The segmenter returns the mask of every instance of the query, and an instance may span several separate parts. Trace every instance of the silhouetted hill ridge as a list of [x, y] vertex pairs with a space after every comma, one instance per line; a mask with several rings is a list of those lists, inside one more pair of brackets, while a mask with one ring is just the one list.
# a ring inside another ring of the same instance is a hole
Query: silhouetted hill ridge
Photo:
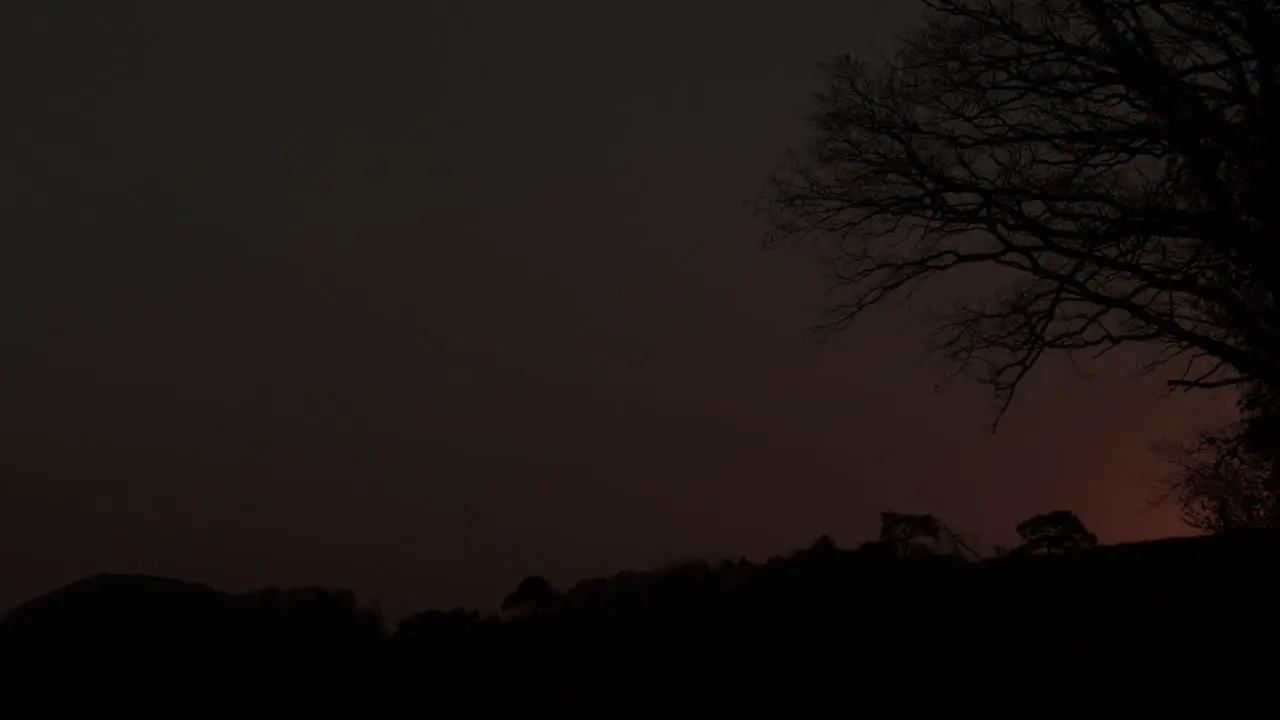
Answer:
[[351, 593], [310, 587], [231, 595], [198, 583], [136, 575], [101, 574], [80, 580], [24, 603], [0, 622], [0, 631], [32, 637], [123, 632], [131, 638], [162, 637], [167, 641], [268, 642], [331, 648], [382, 647], [407, 657], [486, 661], [498, 657], [535, 657], [540, 647], [575, 648], [588, 653], [681, 647], [697, 652], [761, 652], [764, 647], [853, 644], [886, 652], [931, 643], [957, 647], [1056, 638], [1068, 648], [1120, 642], [1149, 644], [1188, 620], [1211, 616], [1215, 634], [1198, 640], [1271, 632], [1274, 601], [1280, 598], [1269, 574], [1280, 555], [1280, 534], [1250, 533], [1232, 536], [1172, 538], [1044, 555], [1014, 554], [977, 561], [955, 554], [897, 555], [882, 541], [842, 550], [828, 540], [768, 561], [680, 562], [654, 570], [583, 579], [563, 593], [541, 578], [529, 578], [506, 600], [501, 616], [466, 609], [430, 610], [405, 618], [388, 637], [376, 612], [360, 606]]
[[99, 573], [73, 582], [30, 600], [9, 611], [0, 622], [0, 631], [34, 632], [132, 625], [188, 624], [208, 621], [214, 613], [223, 612], [231, 605], [231, 596], [203, 584], [168, 578], [137, 574]]

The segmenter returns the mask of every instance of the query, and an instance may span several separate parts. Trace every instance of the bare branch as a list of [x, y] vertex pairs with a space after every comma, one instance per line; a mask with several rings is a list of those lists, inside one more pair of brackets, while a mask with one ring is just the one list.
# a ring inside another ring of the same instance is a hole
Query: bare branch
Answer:
[[815, 96], [811, 143], [775, 172], [756, 206], [769, 222], [766, 245], [804, 240], [819, 249], [831, 283], [821, 335], [842, 332], [866, 311], [968, 267], [997, 273], [1004, 283], [964, 300], [936, 322], [933, 349], [957, 372], [971, 373], [992, 388], [999, 402], [997, 424], [1024, 379], [1048, 352], [1099, 356], [1124, 345], [1142, 344], [1155, 351], [1146, 373], [1179, 359], [1187, 364], [1169, 387], [1212, 388], [1257, 383], [1280, 387], [1280, 311], [1280, 247], [1275, 242], [1275, 205], [1257, 189], [1280, 155], [1274, 135], [1280, 115], [1275, 88], [1277, 57], [1265, 31], [1280, 27], [1275, 3], [1172, 0], [928, 0], [925, 22], [883, 68], [843, 55], [823, 64], [824, 88]]

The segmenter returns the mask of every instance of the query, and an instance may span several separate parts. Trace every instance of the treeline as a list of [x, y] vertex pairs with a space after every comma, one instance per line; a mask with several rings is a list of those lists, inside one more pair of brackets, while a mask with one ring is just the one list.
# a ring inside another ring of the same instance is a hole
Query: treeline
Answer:
[[362, 605], [350, 591], [309, 588], [232, 595], [174, 580], [106, 575], [82, 581], [18, 607], [0, 624], [5, 640], [152, 642], [189, 647], [208, 645], [309, 650], [351, 658], [369, 655], [455, 664], [566, 650], [588, 657], [641, 651], [759, 653], [763, 649], [853, 643], [864, 651], [900, 654], [921, 643], [966, 646], [1025, 640], [1028, 633], [1069, 639], [1072, 645], [1114, 639], [1118, 626], [1134, 638], [1218, 600], [1230, 601], [1236, 616], [1218, 618], [1219, 630], [1249, 617], [1255, 632], [1274, 612], [1252, 614], [1251, 607], [1276, 600], [1268, 572], [1280, 554], [1280, 544], [1271, 533], [1249, 533], [1104, 547], [1073, 513], [1058, 510], [1018, 524], [1020, 545], [985, 553], [933, 516], [884, 512], [878, 539], [844, 550], [824, 535], [809, 547], [765, 561], [679, 562], [659, 569], [581, 580], [563, 592], [542, 576], [527, 577], [503, 600], [500, 612], [485, 613], [465, 608], [427, 610], [387, 627], [377, 609]]

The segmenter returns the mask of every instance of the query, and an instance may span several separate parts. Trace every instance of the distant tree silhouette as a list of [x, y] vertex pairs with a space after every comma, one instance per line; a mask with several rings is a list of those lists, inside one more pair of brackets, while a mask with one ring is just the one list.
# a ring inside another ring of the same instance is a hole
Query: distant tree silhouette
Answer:
[[1020, 554], [1058, 554], [1088, 549], [1097, 545], [1097, 537], [1087, 529], [1078, 516], [1068, 510], [1056, 510], [1051, 512], [1035, 516], [1018, 524], [1016, 530], [1023, 543], [1015, 550]]
[[541, 613], [557, 609], [563, 605], [563, 598], [554, 588], [552, 584], [547, 578], [535, 575], [524, 578], [512, 592], [505, 597], [501, 606], [503, 613], [515, 616], [522, 616]]
[[879, 540], [897, 556], [906, 557], [932, 553], [938, 543], [941, 533], [941, 523], [935, 516], [927, 514], [913, 514], [884, 511], [881, 515], [881, 522]]
[[979, 555], [961, 538], [960, 534], [931, 514], [914, 514], [886, 511], [881, 513], [880, 543], [897, 557], [917, 557], [927, 555], [957, 555], [963, 550], [975, 558]]
[[814, 240], [830, 273], [832, 300], [818, 329], [825, 336], [842, 330], [869, 308], [908, 294], [921, 284], [976, 268], [991, 271], [986, 293], [964, 299], [954, 313], [938, 318], [936, 349], [951, 368], [947, 378], [970, 371], [995, 391], [998, 423], [1026, 374], [1049, 352], [1095, 357], [1131, 343], [1151, 350], [1141, 369], [1176, 368], [1175, 388], [1255, 387], [1274, 398], [1280, 385], [1280, 210], [1269, 187], [1280, 166], [1280, 62], [1273, 46], [1280, 34], [1280, 13], [1274, 0], [926, 0], [926, 19], [882, 69], [844, 55], [822, 64], [825, 82], [810, 120], [814, 133], [808, 148], [791, 154], [771, 178], [756, 207], [769, 221], [766, 246], [789, 240]]
[[829, 556], [840, 551], [833, 539], [824, 534], [815, 540], [810, 547], [808, 552], [818, 555]]

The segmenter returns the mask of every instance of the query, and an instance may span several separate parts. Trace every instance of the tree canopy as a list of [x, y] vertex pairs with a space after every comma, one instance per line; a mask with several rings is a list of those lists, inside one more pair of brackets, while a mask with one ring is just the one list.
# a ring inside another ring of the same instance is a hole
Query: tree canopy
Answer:
[[1016, 530], [1023, 543], [1017, 551], [1024, 554], [1057, 554], [1084, 550], [1097, 546], [1097, 536], [1087, 529], [1082, 520], [1072, 512], [1067, 510], [1056, 510], [1043, 514], [1034, 516], [1018, 524]]
[[1280, 312], [1280, 247], [1276, 242], [1276, 205], [1266, 189], [1279, 152], [1275, 128], [1280, 128], [1280, 3], [1270, 0], [927, 0], [924, 24], [903, 36], [898, 52], [881, 65], [844, 55], [823, 62], [808, 145], [791, 153], [771, 177], [756, 206], [768, 221], [766, 244], [811, 240], [829, 272], [831, 296], [820, 332], [839, 332], [870, 308], [912, 292], [924, 283], [973, 267], [997, 269], [1004, 284], [966, 297], [937, 322], [937, 350], [956, 372], [972, 372], [995, 391], [1003, 415], [1021, 382], [1047, 352], [1099, 356], [1126, 344], [1149, 348], [1145, 371], [1170, 366], [1175, 387], [1280, 387]]

